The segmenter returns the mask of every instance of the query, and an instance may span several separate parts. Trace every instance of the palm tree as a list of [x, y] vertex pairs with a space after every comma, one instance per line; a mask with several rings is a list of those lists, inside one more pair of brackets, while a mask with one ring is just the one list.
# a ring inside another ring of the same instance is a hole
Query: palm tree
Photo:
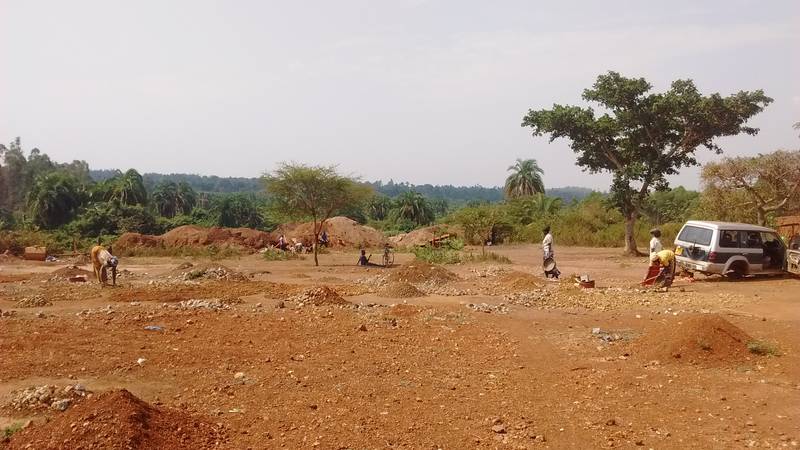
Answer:
[[71, 175], [61, 172], [53, 172], [37, 180], [28, 195], [28, 206], [31, 217], [35, 224], [47, 229], [51, 229], [67, 223], [74, 217], [75, 213], [82, 203], [82, 193], [78, 181]]
[[197, 194], [191, 186], [186, 181], [182, 181], [177, 185], [176, 194], [176, 210], [186, 215], [190, 214], [196, 205], [197, 203]]
[[541, 176], [544, 172], [538, 165], [535, 159], [517, 159], [516, 163], [507, 169], [513, 173], [506, 178], [505, 189], [505, 195], [509, 198], [517, 198], [532, 195], [536, 193], [545, 193], [544, 185]]
[[418, 225], [427, 225], [433, 222], [435, 218], [433, 210], [429, 202], [425, 197], [418, 193], [413, 191], [408, 191], [401, 194], [395, 201], [395, 205], [392, 214], [394, 219], [407, 220], [413, 222]]
[[163, 181], [154, 188], [152, 195], [153, 202], [159, 214], [164, 217], [170, 218], [174, 217], [178, 210], [178, 187], [175, 182], [167, 181]]
[[557, 197], [549, 197], [541, 193], [538, 193], [533, 196], [533, 208], [538, 217], [542, 217], [556, 213], [560, 209], [563, 204], [562, 199]]
[[392, 207], [392, 201], [387, 196], [378, 194], [372, 197], [367, 203], [367, 213], [371, 219], [380, 221], [386, 219]]
[[110, 183], [110, 188], [106, 200], [109, 201], [115, 201], [123, 205], [144, 205], [147, 201], [147, 194], [142, 177], [135, 169], [130, 169], [122, 175], [114, 178], [113, 182]]

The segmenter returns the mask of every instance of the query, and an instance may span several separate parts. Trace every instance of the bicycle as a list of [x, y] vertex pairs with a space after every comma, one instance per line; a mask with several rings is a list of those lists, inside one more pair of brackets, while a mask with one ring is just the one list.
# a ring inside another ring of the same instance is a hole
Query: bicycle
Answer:
[[394, 262], [394, 253], [391, 248], [387, 246], [387, 247], [384, 248], [384, 251], [382, 259], [383, 265], [385, 267], [390, 267]]

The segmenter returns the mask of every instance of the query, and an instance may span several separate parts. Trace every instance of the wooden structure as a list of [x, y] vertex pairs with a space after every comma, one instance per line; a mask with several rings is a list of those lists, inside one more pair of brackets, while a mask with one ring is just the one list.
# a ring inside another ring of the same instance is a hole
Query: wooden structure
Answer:
[[26, 247], [23, 255], [24, 259], [28, 260], [45, 261], [47, 256], [46, 247]]
[[790, 240], [793, 236], [800, 235], [800, 215], [795, 215], [793, 216], [785, 216], [776, 218], [777, 230], [780, 235], [785, 237]]

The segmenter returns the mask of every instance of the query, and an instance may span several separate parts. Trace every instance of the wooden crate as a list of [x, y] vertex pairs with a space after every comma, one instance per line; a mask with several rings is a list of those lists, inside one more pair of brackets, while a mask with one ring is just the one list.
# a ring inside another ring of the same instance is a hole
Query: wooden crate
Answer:
[[28, 260], [45, 261], [47, 254], [45, 247], [26, 247], [23, 255], [24, 259]]
[[800, 234], [800, 215], [793, 216], [785, 216], [776, 218], [777, 230], [780, 235], [785, 237], [790, 238], [796, 235]]

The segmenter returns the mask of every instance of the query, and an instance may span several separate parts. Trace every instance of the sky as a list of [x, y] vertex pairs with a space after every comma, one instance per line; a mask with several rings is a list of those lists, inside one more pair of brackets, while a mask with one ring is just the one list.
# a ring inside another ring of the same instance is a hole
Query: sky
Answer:
[[[580, 186], [607, 190], [610, 176], [582, 173], [567, 142], [535, 138], [519, 124], [529, 109], [548, 108], [555, 103], [584, 105], [580, 94], [601, 74], [613, 69], [629, 77], [644, 77], [660, 92], [676, 79], [692, 78], [703, 93], [763, 89], [775, 102], [749, 123], [762, 131], [755, 137], [744, 135], [720, 140], [726, 155], [746, 155], [800, 147], [795, 122], [800, 122], [800, 1], [592, 1], [352, 0], [288, 2], [249, 0], [210, 1], [204, 0], [0, 0], [0, 143], [20, 136], [26, 149], [37, 147], [58, 161], [86, 160], [92, 168], [134, 168], [142, 172], [187, 173], [227, 176], [259, 176], [282, 161], [338, 165], [341, 172], [371, 180], [460, 185], [501, 186], [515, 158], [533, 158], [540, 162], [547, 187]], [[692, 167], [672, 179], [673, 183], [697, 189], [700, 170]], [[705, 150], [699, 151], [701, 163], [719, 158]]]

